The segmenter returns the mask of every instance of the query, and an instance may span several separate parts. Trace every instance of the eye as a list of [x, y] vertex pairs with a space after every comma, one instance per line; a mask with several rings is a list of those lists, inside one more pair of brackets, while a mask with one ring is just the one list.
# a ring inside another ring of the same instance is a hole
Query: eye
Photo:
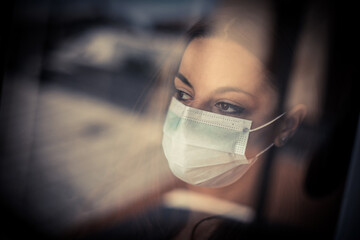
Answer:
[[180, 90], [176, 90], [176, 98], [181, 101], [186, 101], [192, 99], [192, 96]]
[[219, 102], [214, 105], [220, 110], [220, 112], [228, 114], [239, 114], [243, 113], [245, 109], [242, 107], [234, 105], [229, 103], [223, 102]]

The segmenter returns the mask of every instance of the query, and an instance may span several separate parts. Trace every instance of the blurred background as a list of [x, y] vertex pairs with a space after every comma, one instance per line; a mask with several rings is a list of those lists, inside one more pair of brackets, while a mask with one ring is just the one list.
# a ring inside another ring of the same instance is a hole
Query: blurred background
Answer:
[[[221, 3], [214, 0], [179, 1], [171, 0], [61, 0], [17, 0], [1, 2], [2, 23], [1, 36], [1, 71], [2, 75], [0, 121], [0, 182], [2, 234], [6, 237], [17, 236], [18, 228], [35, 235], [57, 236], [82, 223], [112, 214], [147, 196], [168, 188], [175, 183], [161, 152], [162, 116], [152, 115], [148, 99], [157, 93], [150, 92], [164, 63], [185, 31], [197, 20], [212, 13]], [[301, 156], [306, 155], [304, 179], [301, 185], [311, 204], [318, 199], [331, 198], [329, 205], [333, 212], [330, 226], [334, 227], [337, 222], [351, 155], [358, 146], [354, 145], [358, 112], [354, 81], [355, 72], [353, 52], [356, 46], [353, 36], [355, 18], [351, 11], [352, 5], [345, 2], [332, 5], [319, 1], [306, 1], [301, 6], [301, 29], [295, 45], [293, 69], [289, 75], [292, 80], [288, 92], [288, 104], [303, 99], [309, 107], [308, 117], [288, 150], [311, 146], [311, 151], [301, 152]], [[311, 219], [311, 214], [303, 217]]]
[[[211, 10], [213, 2], [195, 1], [100, 1], [96, 0], [62, 1], [19, 1], [2, 2], [2, 12], [6, 17], [2, 31], [2, 57], [4, 70], [3, 74], [1, 106], [1, 179], [2, 221], [7, 222], [6, 226], [25, 228], [28, 224], [27, 230], [57, 235], [75, 224], [120, 208], [132, 201], [153, 191], [151, 184], [155, 177], [161, 176], [163, 182], [156, 184], [160, 187], [165, 185], [168, 172], [165, 160], [155, 165], [148, 158], [162, 154], [160, 146], [162, 126], [158, 119], [144, 115], [147, 103], [144, 98], [175, 41], [191, 23]], [[11, 228], [10, 237], [16, 230]]]

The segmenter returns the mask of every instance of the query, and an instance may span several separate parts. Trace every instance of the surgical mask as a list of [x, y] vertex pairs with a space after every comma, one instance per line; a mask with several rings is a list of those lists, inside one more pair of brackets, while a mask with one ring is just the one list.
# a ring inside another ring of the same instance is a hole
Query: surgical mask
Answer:
[[260, 129], [272, 123], [284, 115], [283, 114], [269, 122], [255, 129], [251, 129], [252, 121], [223, 115], [192, 108], [183, 104], [175, 98], [172, 98], [163, 128], [163, 137], [162, 146], [170, 168], [174, 175], [180, 179], [190, 184], [206, 187], [221, 187], [229, 185], [235, 182], [246, 172], [259, 156], [274, 145], [270, 145], [251, 159], [247, 159], [245, 154], [249, 133]]

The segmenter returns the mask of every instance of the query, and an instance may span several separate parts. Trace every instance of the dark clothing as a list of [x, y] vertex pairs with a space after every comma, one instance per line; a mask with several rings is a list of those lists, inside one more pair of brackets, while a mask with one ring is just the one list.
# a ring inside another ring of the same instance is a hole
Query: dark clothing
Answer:
[[[169, 208], [164, 206], [160, 206], [122, 222], [115, 224], [90, 235], [85, 237], [84, 240], [105, 239], [120, 239], [143, 240], [167, 240], [172, 239], [178, 235], [181, 230], [185, 227], [190, 212], [188, 210]], [[320, 233], [305, 231], [304, 229], [292, 228], [288, 226], [269, 225], [259, 224], [247, 224], [231, 219], [224, 217], [216, 217], [216, 221], [221, 221], [218, 228], [209, 237], [210, 240], [256, 239], [332, 239], [332, 236], [325, 236]]]

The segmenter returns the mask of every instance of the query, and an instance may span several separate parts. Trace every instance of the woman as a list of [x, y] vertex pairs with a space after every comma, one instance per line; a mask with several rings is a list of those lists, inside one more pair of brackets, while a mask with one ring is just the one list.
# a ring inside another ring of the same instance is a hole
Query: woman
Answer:
[[[244, 19], [238, 18], [238, 9], [234, 11], [225, 10], [226, 14], [220, 14], [210, 21], [201, 21], [194, 25], [187, 33], [186, 46], [179, 64], [172, 79], [175, 91], [164, 127], [163, 148], [171, 169], [175, 175], [184, 181], [193, 185], [208, 187], [227, 187], [226, 191], [220, 190], [222, 198], [234, 199], [232, 188], [238, 193], [241, 185], [245, 183], [241, 178], [254, 163], [265, 157], [267, 150], [273, 146], [281, 147], [291, 138], [306, 115], [306, 107], [302, 104], [296, 104], [285, 109], [281, 109], [280, 98], [283, 83], [276, 77], [276, 73], [270, 71], [270, 50], [271, 42], [268, 37], [270, 33], [254, 20], [246, 25]], [[232, 121], [238, 128], [231, 128], [225, 124]], [[258, 168], [260, 164], [255, 164], [253, 168]], [[212, 194], [216, 194], [217, 190], [213, 190]], [[195, 115], [203, 117], [198, 119]]]
[[[264, 29], [257, 28], [261, 25], [253, 19], [247, 22], [237, 16], [244, 16], [237, 10], [227, 11], [225, 15], [220, 14], [210, 21], [202, 21], [194, 25], [188, 32], [180, 59], [175, 65], [174, 73], [168, 79], [174, 87], [174, 92], [168, 109], [168, 113], [164, 124], [163, 149], [171, 170], [189, 190], [217, 197], [240, 206], [254, 207], [254, 199], [258, 186], [257, 181], [260, 175], [260, 170], [265, 162], [269, 148], [284, 146], [296, 131], [306, 115], [306, 107], [302, 104], [294, 104], [282, 109], [283, 82], [277, 78], [277, 72], [273, 71], [270, 47], [273, 43], [265, 37], [272, 35]], [[125, 239], [188, 239], [192, 237], [203, 239], [236, 239], [247, 234], [252, 239], [262, 234], [269, 235], [269, 231], [257, 231], [260, 229], [249, 229], [247, 225], [240, 222], [228, 220], [226, 215], [221, 217], [195, 211], [176, 210], [161, 206], [157, 209], [152, 210], [143, 215], [130, 220], [121, 225], [111, 229], [106, 234]], [[288, 195], [294, 195], [295, 189], [290, 188], [295, 185], [288, 185], [291, 187], [283, 190]], [[152, 92], [151, 97], [159, 97]], [[294, 173], [287, 168], [289, 174]], [[276, 212], [283, 214], [284, 210]]]
[[[196, 151], [196, 147], [202, 148], [199, 152], [206, 154], [206, 149], [212, 149], [212, 154], [216, 154], [216, 150], [225, 151], [234, 155], [227, 159], [226, 164], [241, 156], [245, 162], [252, 163], [273, 145], [281, 147], [294, 133], [306, 114], [306, 106], [299, 104], [294, 106], [283, 113], [279, 111], [279, 88], [262, 62], [253, 54], [236, 41], [228, 32], [235, 21], [231, 21], [227, 27], [226, 31], [218, 33], [205, 33], [204, 27], [195, 26], [190, 32], [190, 41], [184, 53], [177, 73], [174, 79], [174, 84], [176, 91], [164, 129], [163, 147], [175, 175], [184, 175], [183, 179], [189, 178], [187, 182], [199, 185], [221, 187], [231, 184], [235, 181], [223, 179], [224, 183], [212, 183], [209, 178], [206, 185], [206, 176], [198, 177], [190, 173], [186, 176], [181, 171], [187, 169], [180, 169], [178, 174], [175, 166], [177, 161], [181, 165], [187, 164], [189, 168], [193, 167], [191, 161], [177, 153], [185, 155], [188, 147], [190, 151]], [[200, 165], [212, 165], [222, 163], [219, 159], [213, 159], [215, 163], [207, 162], [204, 156], [194, 156], [192, 152], [190, 156], [196, 159], [200, 157], [203, 161]], [[204, 136], [197, 136], [193, 131], [206, 125], [209, 131], [204, 130], [200, 132]], [[221, 147], [223, 140], [233, 144], [232, 149], [228, 146]], [[232, 121], [239, 126], [232, 128], [225, 123]], [[214, 138], [207, 144], [216, 146], [208, 146], [203, 142], [210, 138]], [[186, 121], [184, 124], [174, 127], [174, 120], [176, 124]], [[234, 118], [245, 119], [250, 121], [238, 121]], [[240, 146], [239, 138], [241, 135], [243, 141]], [[206, 118], [205, 115], [209, 112], [213, 112]], [[244, 149], [236, 151], [236, 147]], [[198, 119], [196, 115], [203, 115]], [[235, 136], [230, 135], [235, 131]], [[238, 168], [237, 163], [233, 167]], [[230, 166], [224, 169], [230, 170]], [[190, 178], [200, 178], [195, 180]]]
[[246, 34], [241, 32], [241, 25], [237, 17], [221, 17], [210, 23], [200, 22], [193, 26], [188, 32], [187, 44], [177, 70], [173, 79], [175, 90], [164, 125], [163, 148], [171, 170], [179, 179], [187, 183], [187, 188], [197, 192], [201, 192], [229, 200], [240, 204], [253, 205], [254, 190], [260, 167], [266, 157], [267, 150], [272, 147], [281, 147], [291, 138], [306, 115], [306, 107], [302, 104], [297, 104], [284, 110], [279, 107], [281, 84], [266, 65], [266, 49], [261, 49], [249, 44]]

